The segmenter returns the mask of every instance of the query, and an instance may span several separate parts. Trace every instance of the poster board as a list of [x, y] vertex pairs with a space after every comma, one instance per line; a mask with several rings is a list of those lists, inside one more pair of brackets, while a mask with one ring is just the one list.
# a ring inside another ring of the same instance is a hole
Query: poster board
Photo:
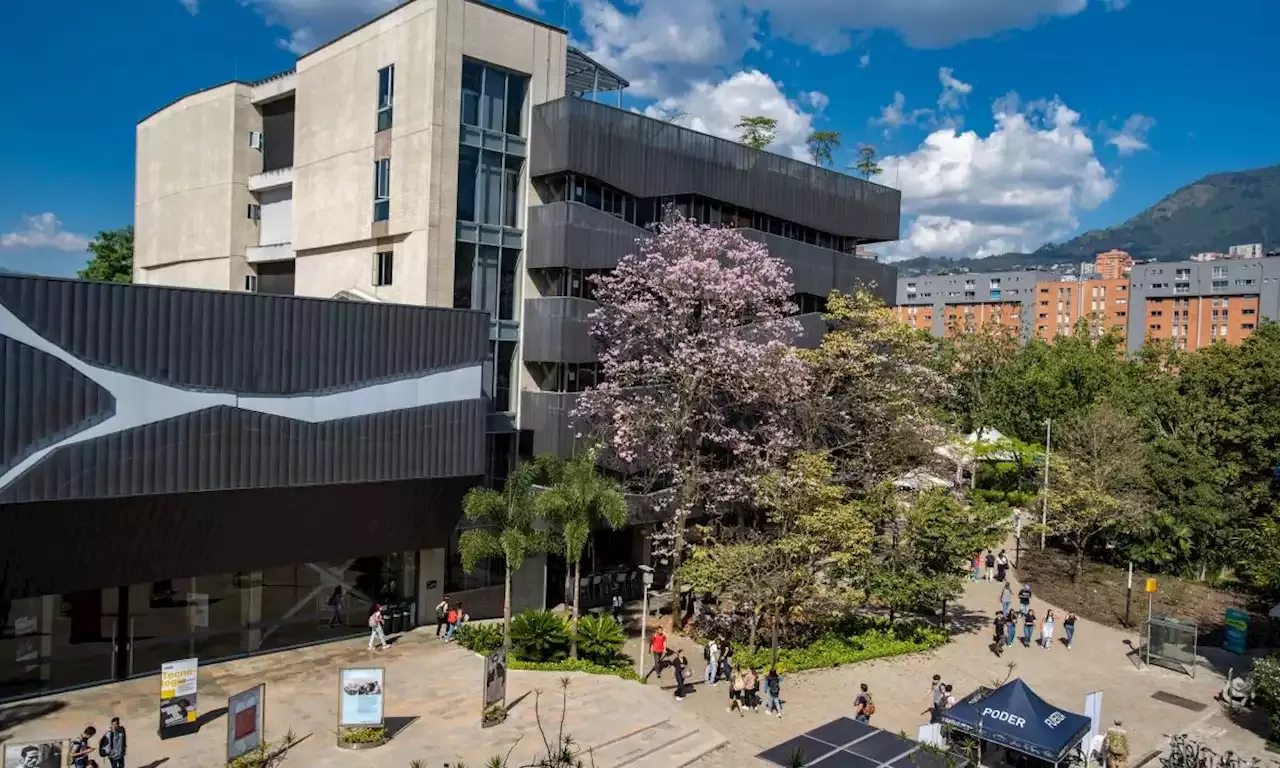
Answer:
[[3, 759], [1, 765], [5, 768], [62, 768], [65, 763], [65, 756], [70, 755], [66, 740], [27, 741], [13, 741], [5, 743], [3, 747]]
[[339, 691], [339, 727], [383, 727], [385, 723], [384, 710], [384, 694], [385, 672], [383, 668], [345, 668], [340, 670]]
[[227, 763], [265, 744], [264, 729], [265, 684], [260, 685], [229, 697], [227, 708]]
[[198, 717], [198, 657], [163, 663], [161, 671], [160, 724], [160, 732], [183, 726], [195, 725]]
[[484, 668], [484, 678], [482, 682], [482, 725], [490, 725], [495, 721], [486, 715], [495, 707], [505, 708], [507, 670], [508, 666], [506, 650], [499, 648], [486, 657]]
[[1247, 649], [1247, 641], [1249, 614], [1242, 610], [1234, 608], [1227, 608], [1225, 612], [1223, 646], [1225, 650], [1239, 654], [1244, 654]]

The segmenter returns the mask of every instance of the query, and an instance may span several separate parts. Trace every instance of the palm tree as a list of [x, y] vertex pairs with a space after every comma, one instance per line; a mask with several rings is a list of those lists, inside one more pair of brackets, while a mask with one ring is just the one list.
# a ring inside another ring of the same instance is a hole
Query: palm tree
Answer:
[[596, 466], [596, 450], [591, 450], [570, 460], [547, 458], [540, 460], [551, 485], [538, 496], [536, 502], [541, 515], [559, 526], [560, 542], [566, 562], [573, 564], [573, 598], [571, 619], [570, 656], [577, 658], [576, 634], [578, 629], [581, 571], [581, 559], [592, 529], [600, 522], [615, 530], [625, 527], [627, 520], [627, 509], [623, 493], [616, 482], [598, 473]]
[[472, 488], [463, 499], [463, 513], [468, 520], [486, 523], [486, 527], [464, 531], [460, 537], [459, 548], [464, 569], [471, 571], [484, 557], [502, 557], [505, 564], [503, 623], [505, 649], [510, 650], [512, 602], [512, 574], [521, 567], [529, 554], [546, 550], [549, 542], [545, 533], [537, 530], [538, 514], [534, 501], [534, 487], [537, 469], [534, 465], [526, 464], [520, 466], [508, 476], [501, 492], [491, 488]]

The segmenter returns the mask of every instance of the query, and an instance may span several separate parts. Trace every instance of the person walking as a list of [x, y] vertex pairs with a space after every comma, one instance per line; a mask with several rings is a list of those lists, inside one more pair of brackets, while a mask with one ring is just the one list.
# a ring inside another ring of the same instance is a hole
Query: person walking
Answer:
[[985, 556], [984, 561], [985, 569], [984, 578], [987, 582], [992, 580], [995, 572], [996, 558], [990, 550], [987, 550]]
[[99, 755], [108, 759], [110, 768], [124, 768], [124, 762], [127, 749], [126, 731], [121, 724], [119, 717], [113, 717], [110, 722], [109, 730], [103, 735], [99, 743]]
[[683, 701], [684, 697], [684, 692], [688, 663], [683, 651], [677, 651], [672, 663], [676, 683], [674, 697], [677, 702]]
[[1072, 646], [1077, 618], [1075, 612], [1069, 612], [1063, 623], [1066, 649], [1070, 650]]
[[1055, 617], [1052, 610], [1047, 610], [1046, 615], [1041, 627], [1040, 640], [1042, 645], [1046, 651], [1051, 649], [1053, 635], [1054, 631]]
[[656, 673], [659, 680], [661, 680], [666, 650], [666, 637], [663, 629], [659, 627], [656, 631], [650, 642], [650, 649], [653, 660], [653, 666], [645, 676], [646, 680], [650, 674]]
[[71, 741], [70, 746], [69, 760], [71, 768], [88, 768], [93, 750], [91, 744], [92, 738], [96, 733], [96, 728], [90, 724], [84, 730], [81, 736]]
[[1030, 605], [1032, 597], [1032, 588], [1029, 582], [1023, 585], [1018, 594], [1019, 603], [1022, 611], [1025, 613], [1028, 609]]
[[868, 685], [865, 682], [860, 684], [860, 692], [855, 698], [855, 720], [869, 724], [871, 717], [875, 712], [875, 707], [873, 699], [869, 691]]
[[733, 669], [734, 649], [730, 639], [725, 638], [721, 645], [721, 661], [719, 675], [722, 680], [730, 681]]
[[766, 713], [772, 711], [778, 718], [782, 718], [782, 704], [780, 698], [780, 685], [781, 677], [778, 673], [775, 667], [771, 667], [765, 678], [763, 687], [767, 697], [765, 708]]
[[955, 705], [957, 700], [953, 693], [953, 684], [946, 684], [944, 688], [945, 692], [945, 698], [943, 704], [944, 711], [951, 709]]
[[744, 706], [752, 711], [756, 711], [759, 705], [759, 679], [754, 669], [748, 668], [744, 675]]
[[932, 676], [929, 694], [930, 706], [929, 710], [931, 723], [935, 723], [939, 722], [941, 715], [942, 707], [945, 700], [945, 686], [941, 679], [940, 675], [936, 674]]
[[1027, 608], [1023, 615], [1023, 624], [1024, 646], [1028, 648], [1032, 646], [1033, 637], [1037, 621], [1037, 617], [1032, 609]]
[[1006, 615], [1006, 646], [1010, 647], [1014, 644], [1016, 635], [1019, 616], [1016, 611], [1010, 609]]
[[458, 602], [456, 605], [451, 607], [446, 615], [446, 620], [448, 624], [446, 632], [445, 641], [450, 642], [454, 641], [456, 633], [466, 620], [462, 602]]
[[705, 677], [705, 683], [710, 686], [716, 685], [718, 681], [721, 653], [719, 643], [712, 637], [704, 648], [704, 658], [706, 662]]
[[997, 657], [1001, 657], [1005, 643], [1005, 634], [1006, 614], [997, 610], [993, 623], [994, 632], [992, 650]]
[[730, 703], [729, 707], [727, 711], [731, 713], [737, 710], [741, 717], [745, 715], [744, 710], [745, 680], [740, 668], [736, 668], [732, 673], [729, 693]]
[[386, 650], [387, 646], [383, 625], [383, 607], [380, 605], [375, 605], [373, 613], [369, 615], [368, 624], [371, 630], [370, 637], [368, 643], [368, 650], [373, 650], [375, 641], [380, 642], [380, 650]]
[[996, 579], [999, 581], [1006, 581], [1006, 577], [1009, 566], [1009, 562], [1005, 550], [1001, 549], [996, 557]]
[[435, 630], [436, 637], [440, 638], [442, 634], [442, 630], [447, 630], [448, 624], [448, 616], [450, 609], [450, 599], [448, 595], [444, 595], [442, 599], [435, 608], [436, 625]]
[[1000, 595], [1000, 603], [1002, 612], [1008, 614], [1012, 600], [1012, 590], [1007, 580], [1002, 587]]
[[1128, 753], [1127, 736], [1120, 719], [1115, 719], [1112, 727], [1107, 730], [1104, 742], [1104, 747], [1107, 757], [1107, 768], [1126, 768]]
[[982, 557], [982, 553], [978, 551], [971, 560], [971, 580], [975, 582], [979, 581], [981, 579]]
[[612, 614], [614, 621], [621, 626], [623, 622], [624, 601], [620, 592], [614, 592], [612, 599]]
[[337, 625], [345, 623], [341, 614], [343, 590], [341, 585], [334, 587], [328, 598], [328, 606], [330, 610], [330, 614], [327, 627], [331, 628]]

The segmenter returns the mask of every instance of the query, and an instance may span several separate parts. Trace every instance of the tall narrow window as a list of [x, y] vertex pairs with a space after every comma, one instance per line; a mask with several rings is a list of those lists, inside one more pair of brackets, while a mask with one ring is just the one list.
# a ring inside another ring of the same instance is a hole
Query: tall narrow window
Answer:
[[502, 224], [501, 212], [503, 187], [503, 154], [490, 150], [482, 150], [478, 184], [479, 190], [477, 212], [477, 222], [489, 224]]
[[393, 283], [394, 269], [393, 252], [389, 251], [375, 253], [374, 264], [374, 275], [373, 284], [376, 286], [388, 286]]
[[389, 219], [390, 177], [390, 158], [382, 158], [375, 161], [374, 198], [374, 221], [384, 221]]
[[502, 223], [509, 227], [520, 227], [520, 203], [521, 175], [523, 159], [517, 156], [507, 155], [505, 159], [504, 174], [504, 195], [502, 217]]
[[475, 261], [475, 245], [470, 243], [455, 242], [455, 261], [453, 303], [453, 308], [470, 309], [473, 305], [473, 289]]
[[517, 296], [517, 269], [520, 257], [520, 251], [516, 249], [502, 248], [499, 281], [498, 310], [498, 318], [502, 320], [515, 320], [515, 304]]
[[513, 410], [511, 394], [512, 384], [512, 370], [516, 343], [512, 341], [496, 341], [497, 346], [494, 397], [494, 411], [499, 412], [508, 412]]
[[385, 130], [391, 127], [393, 115], [394, 87], [394, 65], [390, 65], [378, 71], [377, 131]]
[[483, 92], [481, 103], [481, 127], [492, 131], [503, 132], [505, 127], [505, 114], [504, 110], [506, 94], [506, 76], [503, 72], [490, 68], [485, 68]]
[[457, 220], [472, 222], [477, 221], [476, 210], [478, 168], [480, 159], [480, 149], [464, 145], [459, 148], [459, 161], [457, 195]]
[[479, 64], [473, 61], [464, 59], [462, 75], [462, 109], [461, 120], [462, 124], [476, 127], [480, 127], [480, 107], [484, 68]]
[[523, 110], [527, 79], [517, 75], [507, 75], [507, 89], [505, 109], [505, 132], [510, 135], [523, 136]]

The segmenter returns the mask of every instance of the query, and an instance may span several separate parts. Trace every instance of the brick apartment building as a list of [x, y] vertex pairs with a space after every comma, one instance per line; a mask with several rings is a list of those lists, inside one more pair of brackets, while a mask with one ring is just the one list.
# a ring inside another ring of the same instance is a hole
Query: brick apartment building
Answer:
[[1238, 344], [1256, 328], [1261, 318], [1280, 319], [1280, 257], [1234, 258], [1207, 261], [1161, 262], [1135, 265], [1129, 254], [1116, 249], [1098, 254], [1093, 273], [1083, 273], [1079, 279], [1068, 279], [1035, 270], [908, 277], [899, 278], [896, 299], [899, 319], [915, 328], [926, 328], [940, 338], [991, 326], [1016, 326], [1021, 339], [1039, 338], [1050, 342], [1059, 334], [1070, 333], [1082, 317], [1087, 320], [1095, 337], [1111, 330], [1123, 339], [1129, 352], [1139, 350], [1147, 339], [1168, 339], [1181, 349], [1195, 349], [1219, 341]]

